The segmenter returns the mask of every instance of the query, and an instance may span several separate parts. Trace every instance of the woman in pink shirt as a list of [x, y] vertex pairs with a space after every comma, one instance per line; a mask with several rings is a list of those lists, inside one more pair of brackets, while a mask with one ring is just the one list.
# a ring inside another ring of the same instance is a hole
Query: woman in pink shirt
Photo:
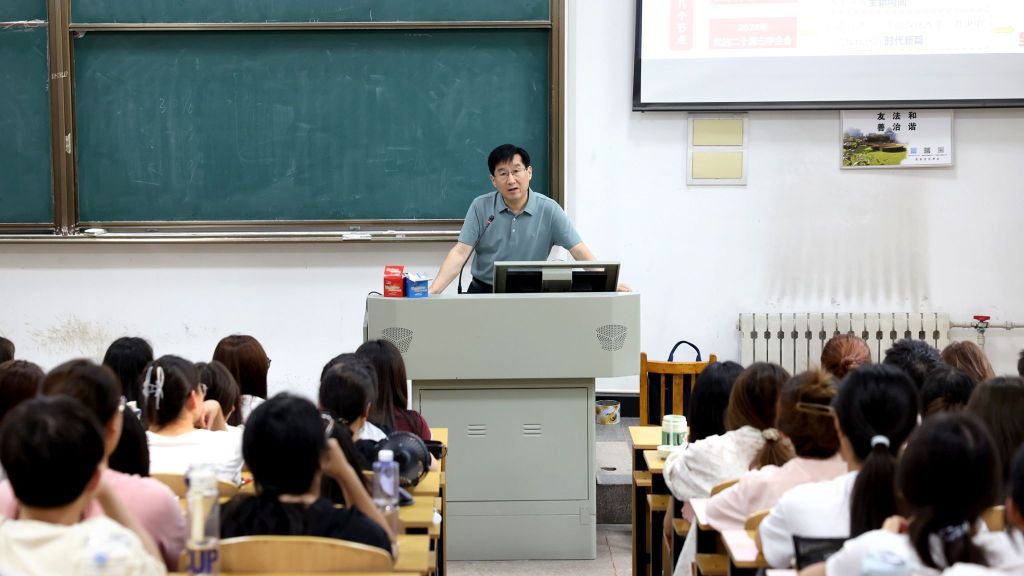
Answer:
[[713, 496], [707, 503], [707, 517], [712, 527], [719, 531], [743, 528], [746, 518], [756, 512], [771, 508], [786, 491], [799, 484], [833, 479], [846, 472], [846, 464], [838, 455], [839, 440], [834, 426], [830, 403], [836, 392], [835, 379], [824, 371], [808, 371], [795, 376], [785, 383], [780, 394], [776, 427], [792, 446], [796, 456], [780, 466], [770, 465], [745, 473], [736, 485]]

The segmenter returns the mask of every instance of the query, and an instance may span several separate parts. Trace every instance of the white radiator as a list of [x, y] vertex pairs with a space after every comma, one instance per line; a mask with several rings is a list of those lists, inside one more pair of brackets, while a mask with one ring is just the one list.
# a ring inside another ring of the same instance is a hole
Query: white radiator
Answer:
[[878, 362], [894, 341], [906, 338], [921, 339], [941, 350], [948, 342], [950, 323], [948, 315], [940, 313], [745, 313], [740, 315], [738, 327], [741, 340], [741, 363], [745, 366], [756, 361], [766, 361], [780, 364], [792, 374], [819, 366], [822, 347], [835, 334], [852, 333], [864, 339], [870, 348], [873, 361]]

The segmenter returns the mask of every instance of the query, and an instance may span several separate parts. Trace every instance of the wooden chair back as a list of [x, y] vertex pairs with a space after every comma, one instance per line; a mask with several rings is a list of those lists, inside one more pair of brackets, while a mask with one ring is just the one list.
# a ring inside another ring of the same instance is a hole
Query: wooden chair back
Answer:
[[714, 486], [711, 490], [710, 495], [713, 496], [734, 485], [739, 481], [739, 478], [734, 478], [722, 482]]
[[277, 572], [300, 573], [347, 572], [390, 572], [394, 564], [388, 553], [376, 547], [358, 543], [331, 538], [300, 536], [249, 536], [225, 539], [220, 542], [221, 572], [270, 573]]
[[757, 531], [761, 522], [764, 520], [771, 511], [771, 509], [765, 509], [752, 513], [746, 520], [744, 524], [744, 529], [748, 531]]
[[[663, 415], [672, 414], [686, 415], [686, 405], [696, 381], [697, 376], [709, 364], [717, 361], [716, 355], [712, 354], [707, 362], [683, 362], [649, 361], [646, 352], [641, 352], [640, 384], [640, 422], [641, 426], [660, 425]], [[655, 387], [652, 391], [651, 386]]]
[[[180, 474], [162, 474], [151, 474], [151, 477], [167, 485], [178, 498], [186, 498], [187, 486], [184, 475]], [[239, 487], [234, 484], [222, 480], [218, 480], [218, 487], [219, 495], [223, 498], [229, 498], [235, 495], [239, 491]]]
[[982, 512], [981, 517], [990, 532], [996, 532], [1003, 531], [1006, 525], [1004, 505], [997, 505], [989, 508]]

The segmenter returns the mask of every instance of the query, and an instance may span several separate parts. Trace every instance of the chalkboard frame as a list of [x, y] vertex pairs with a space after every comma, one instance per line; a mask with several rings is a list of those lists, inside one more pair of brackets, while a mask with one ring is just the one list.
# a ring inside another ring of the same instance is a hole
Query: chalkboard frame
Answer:
[[46, 230], [20, 225], [0, 223], [0, 241], [32, 240], [28, 236], [11, 234], [28, 231], [43, 239], [143, 242], [162, 242], [335, 241], [449, 241], [456, 238], [462, 219], [427, 220], [221, 221], [173, 221], [91, 222], [79, 219], [78, 202], [74, 106], [74, 68], [73, 37], [93, 31], [116, 32], [231, 30], [374, 30], [509, 29], [533, 28], [549, 30], [549, 91], [548, 161], [550, 168], [545, 192], [560, 204], [564, 203], [564, 0], [549, 0], [548, 20], [498, 21], [341, 22], [107, 23], [99, 22], [71, 23], [70, 0], [48, 0], [49, 31], [54, 212], [53, 229]]

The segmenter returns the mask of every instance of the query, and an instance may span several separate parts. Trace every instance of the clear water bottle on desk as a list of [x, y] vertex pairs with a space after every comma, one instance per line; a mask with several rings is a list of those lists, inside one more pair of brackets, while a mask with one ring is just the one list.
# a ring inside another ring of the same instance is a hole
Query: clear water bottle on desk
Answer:
[[188, 561], [187, 573], [191, 576], [203, 576], [218, 575], [220, 571], [219, 546], [220, 542], [219, 521], [219, 494], [216, 473], [211, 465], [192, 466], [187, 473], [186, 478], [188, 487], [186, 497], [188, 521], [188, 532], [186, 542]]
[[377, 459], [373, 464], [374, 479], [373, 484], [373, 500], [387, 522], [393, 534], [398, 534], [399, 479], [399, 468], [398, 463], [394, 461], [394, 453], [390, 450], [382, 450], [377, 454]]

